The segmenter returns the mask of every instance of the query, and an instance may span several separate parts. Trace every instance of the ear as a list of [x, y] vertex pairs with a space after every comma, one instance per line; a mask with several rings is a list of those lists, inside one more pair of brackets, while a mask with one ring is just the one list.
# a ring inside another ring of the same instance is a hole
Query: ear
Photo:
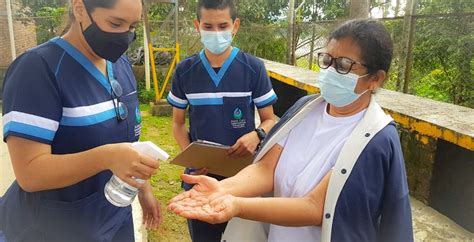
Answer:
[[[82, 0], [73, 0], [72, 2], [72, 6], [71, 10], [73, 11], [73, 14], [76, 21], [80, 23], [87, 22], [85, 19], [86, 19], [85, 15], [87, 15], [86, 10], [84, 4]], [[87, 25], [83, 27], [85, 27], [89, 24], [85, 24]]]
[[369, 85], [368, 89], [372, 91], [373, 92], [379, 88], [383, 86], [384, 83], [387, 76], [387, 73], [383, 70], [378, 70], [376, 73], [371, 76]]
[[194, 21], [194, 25], [197, 32], [200, 33], [200, 23], [198, 19], [195, 19]]
[[235, 36], [237, 33], [240, 27], [240, 24], [241, 22], [239, 18], [236, 18], [234, 22], [233, 35]]

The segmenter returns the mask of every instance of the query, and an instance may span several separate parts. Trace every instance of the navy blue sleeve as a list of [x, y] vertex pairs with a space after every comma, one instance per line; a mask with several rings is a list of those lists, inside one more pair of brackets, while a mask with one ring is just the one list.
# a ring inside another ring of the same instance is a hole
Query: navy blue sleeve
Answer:
[[51, 144], [58, 128], [60, 120], [62, 116], [62, 107], [59, 90], [54, 73], [43, 58], [36, 53], [30, 51], [17, 58], [8, 69], [5, 77], [3, 99], [3, 126], [4, 142], [10, 136], [15, 136], [47, 144]]
[[[398, 134], [394, 125], [390, 124], [377, 133], [370, 141], [360, 155], [349, 176], [345, 183], [337, 202], [334, 217], [331, 236], [331, 241], [336, 242], [382, 241], [387, 242], [409, 242], [413, 240], [412, 220], [407, 181], [402, 153]], [[344, 174], [342, 170], [335, 174]]]
[[257, 73], [256, 72], [257, 77], [253, 86], [252, 95], [252, 99], [258, 109], [263, 108], [272, 105], [277, 102], [277, 97], [272, 87], [270, 79], [268, 76], [266, 69], [263, 62], [259, 61], [259, 67]]
[[382, 204], [381, 217], [379, 231], [379, 241], [394, 242], [404, 241], [409, 242], [414, 240], [413, 235], [411, 208], [409, 198], [409, 193], [403, 155], [399, 139], [396, 131], [391, 131], [395, 133], [391, 136], [396, 138], [391, 139], [391, 146], [390, 167], [385, 181], [384, 194]]
[[183, 85], [179, 78], [180, 70], [181, 70], [178, 66], [178, 69], [177, 67], [175, 73], [173, 76], [172, 85], [171, 90], [167, 98], [168, 103], [174, 107], [181, 109], [186, 109], [189, 103], [187, 99], [182, 85]]

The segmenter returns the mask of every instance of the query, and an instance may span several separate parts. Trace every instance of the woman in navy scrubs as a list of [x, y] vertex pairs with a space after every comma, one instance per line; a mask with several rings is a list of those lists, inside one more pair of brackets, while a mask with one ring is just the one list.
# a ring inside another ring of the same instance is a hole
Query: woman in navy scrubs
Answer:
[[141, 120], [138, 104], [135, 79], [127, 59], [122, 56], [135, 37], [135, 26], [141, 19], [142, 5], [140, 0], [71, 0], [71, 26], [64, 36], [55, 38], [26, 52], [15, 60], [7, 71], [4, 84], [3, 115], [3, 140], [7, 143], [16, 177], [16, 180], [0, 200], [0, 233], [9, 241], [134, 241], [132, 216], [130, 206], [123, 208], [115, 207], [107, 201], [104, 195], [104, 186], [113, 174], [132, 186], [141, 188], [138, 196], [144, 212], [144, 223], [150, 228], [156, 228], [160, 220], [159, 203], [153, 195], [148, 181], [142, 185], [136, 182], [133, 178], [149, 179], [159, 166], [158, 162], [141, 155], [131, 147], [130, 143], [138, 140], [141, 128]]

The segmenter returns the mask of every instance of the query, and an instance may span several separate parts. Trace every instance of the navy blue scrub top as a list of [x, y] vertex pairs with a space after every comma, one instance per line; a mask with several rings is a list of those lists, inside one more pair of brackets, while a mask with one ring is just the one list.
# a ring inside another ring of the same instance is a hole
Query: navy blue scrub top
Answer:
[[[138, 141], [141, 128], [141, 120], [136, 89], [136, 82], [130, 65], [124, 56], [115, 63], [107, 62], [108, 77], [118, 80], [124, 90], [121, 100], [128, 108], [128, 119], [118, 122], [111, 95], [111, 87], [107, 78], [78, 50], [62, 38], [55, 38], [28, 51], [16, 59], [7, 71], [4, 84], [3, 115], [3, 126], [4, 142], [8, 136], [15, 136], [50, 145], [54, 154], [70, 154], [88, 150], [106, 144]], [[104, 196], [104, 186], [113, 174], [109, 171], [104, 171], [98, 174], [69, 187], [39, 192], [29, 193], [23, 191], [15, 181], [0, 202], [0, 229], [6, 236], [9, 241], [22, 240], [30, 238], [48, 241], [109, 241], [124, 223], [129, 223], [131, 207], [119, 208], [108, 203]]]
[[273, 89], [263, 62], [255, 57], [241, 51], [234, 46], [231, 54], [221, 68], [212, 68], [203, 50], [198, 54], [183, 60], [177, 67], [172, 84], [172, 88], [167, 99], [174, 108], [186, 109], [189, 105], [190, 141], [205, 140], [231, 146], [242, 136], [255, 129], [255, 106], [259, 109], [272, 105], [277, 102], [277, 97]]

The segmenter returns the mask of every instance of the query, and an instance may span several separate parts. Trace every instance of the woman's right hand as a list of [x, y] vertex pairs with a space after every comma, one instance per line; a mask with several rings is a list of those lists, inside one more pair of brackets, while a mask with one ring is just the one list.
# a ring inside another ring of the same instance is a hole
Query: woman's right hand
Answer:
[[139, 188], [143, 185], [134, 179], [137, 178], [144, 180], [148, 180], [154, 174], [159, 167], [159, 161], [151, 158], [145, 155], [140, 154], [138, 151], [131, 146], [131, 143], [119, 143], [117, 144], [112, 144], [104, 145], [104, 149], [107, 150], [105, 158], [107, 159], [105, 162], [105, 167], [113, 172], [114, 176], [115, 175], [128, 184], [134, 187]]

